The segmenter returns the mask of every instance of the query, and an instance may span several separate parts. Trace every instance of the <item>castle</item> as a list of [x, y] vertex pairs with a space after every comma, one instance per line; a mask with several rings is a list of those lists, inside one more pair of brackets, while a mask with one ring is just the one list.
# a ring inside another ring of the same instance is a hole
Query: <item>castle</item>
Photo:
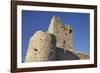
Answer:
[[52, 18], [47, 32], [39, 31], [38, 31], [32, 35], [32, 37], [30, 38], [28, 47], [25, 59], [25, 62], [44, 61], [50, 61], [65, 60], [76, 60], [85, 59], [89, 59], [89, 55], [87, 55], [83, 53], [77, 53], [74, 48], [73, 45], [72, 35], [73, 31], [72, 30], [72, 26], [68, 25], [65, 25], [61, 22], [59, 17], [53, 16]]

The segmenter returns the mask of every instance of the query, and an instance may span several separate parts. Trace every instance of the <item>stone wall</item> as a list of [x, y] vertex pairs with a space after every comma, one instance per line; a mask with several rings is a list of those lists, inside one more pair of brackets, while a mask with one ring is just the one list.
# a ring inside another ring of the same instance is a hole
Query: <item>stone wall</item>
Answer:
[[82, 53], [76, 53], [76, 54], [81, 60], [84, 59], [90, 59], [90, 56], [88, 54]]
[[55, 36], [54, 36], [50, 33], [39, 31], [37, 31], [30, 39], [28, 48], [26, 56], [26, 58], [25, 62], [41, 61], [46, 61], [55, 59], [54, 58], [54, 54], [56, 46], [56, 40]]

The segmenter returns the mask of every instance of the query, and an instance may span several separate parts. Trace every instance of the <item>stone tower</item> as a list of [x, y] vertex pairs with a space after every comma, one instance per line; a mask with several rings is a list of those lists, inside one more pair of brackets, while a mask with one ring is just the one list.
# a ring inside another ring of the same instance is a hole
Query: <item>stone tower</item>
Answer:
[[32, 62], [37, 61], [35, 62], [40, 61], [49, 61], [54, 59], [54, 54], [56, 46], [56, 40], [55, 36], [50, 33], [46, 32], [38, 31], [30, 38], [28, 47], [26, 57], [25, 62]]
[[54, 34], [56, 38], [57, 41], [56, 46], [56, 47], [61, 48], [68, 51], [73, 52], [74, 52], [73, 46], [72, 42], [73, 44], [72, 39], [72, 27], [69, 25], [65, 25], [61, 22], [59, 17], [53, 16], [53, 17], [49, 26], [48, 31], [50, 33]]

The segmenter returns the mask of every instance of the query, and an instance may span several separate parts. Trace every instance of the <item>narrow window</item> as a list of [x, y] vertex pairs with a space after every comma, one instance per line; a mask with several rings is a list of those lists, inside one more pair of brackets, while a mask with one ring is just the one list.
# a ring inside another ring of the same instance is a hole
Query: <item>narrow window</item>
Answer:
[[63, 42], [65, 45], [65, 40]]
[[65, 39], [63, 42], [63, 47], [65, 47]]

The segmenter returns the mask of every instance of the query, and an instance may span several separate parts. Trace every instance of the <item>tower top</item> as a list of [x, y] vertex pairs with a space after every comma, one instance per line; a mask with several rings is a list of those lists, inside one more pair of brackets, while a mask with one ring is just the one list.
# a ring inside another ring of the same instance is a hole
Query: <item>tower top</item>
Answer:
[[62, 49], [69, 51], [74, 52], [73, 46], [72, 42], [73, 44], [72, 37], [72, 26], [70, 25], [64, 25], [61, 21], [59, 17], [55, 16], [53, 16], [51, 20], [51, 22], [48, 29], [48, 32], [54, 34], [56, 36], [57, 42], [56, 46], [60, 48], [64, 48]]
[[72, 30], [72, 26], [67, 24], [65, 25], [61, 22], [60, 17], [54, 16], [53, 16], [50, 22], [49, 29], [48, 27], [48, 32], [53, 33], [54, 33], [54, 29], [59, 26], [66, 28], [64, 29]]
[[59, 22], [61, 25], [60, 17], [54, 16], [53, 16], [50, 22], [50, 24], [48, 30], [50, 33], [53, 33], [55, 27], [53, 26], [59, 26]]

